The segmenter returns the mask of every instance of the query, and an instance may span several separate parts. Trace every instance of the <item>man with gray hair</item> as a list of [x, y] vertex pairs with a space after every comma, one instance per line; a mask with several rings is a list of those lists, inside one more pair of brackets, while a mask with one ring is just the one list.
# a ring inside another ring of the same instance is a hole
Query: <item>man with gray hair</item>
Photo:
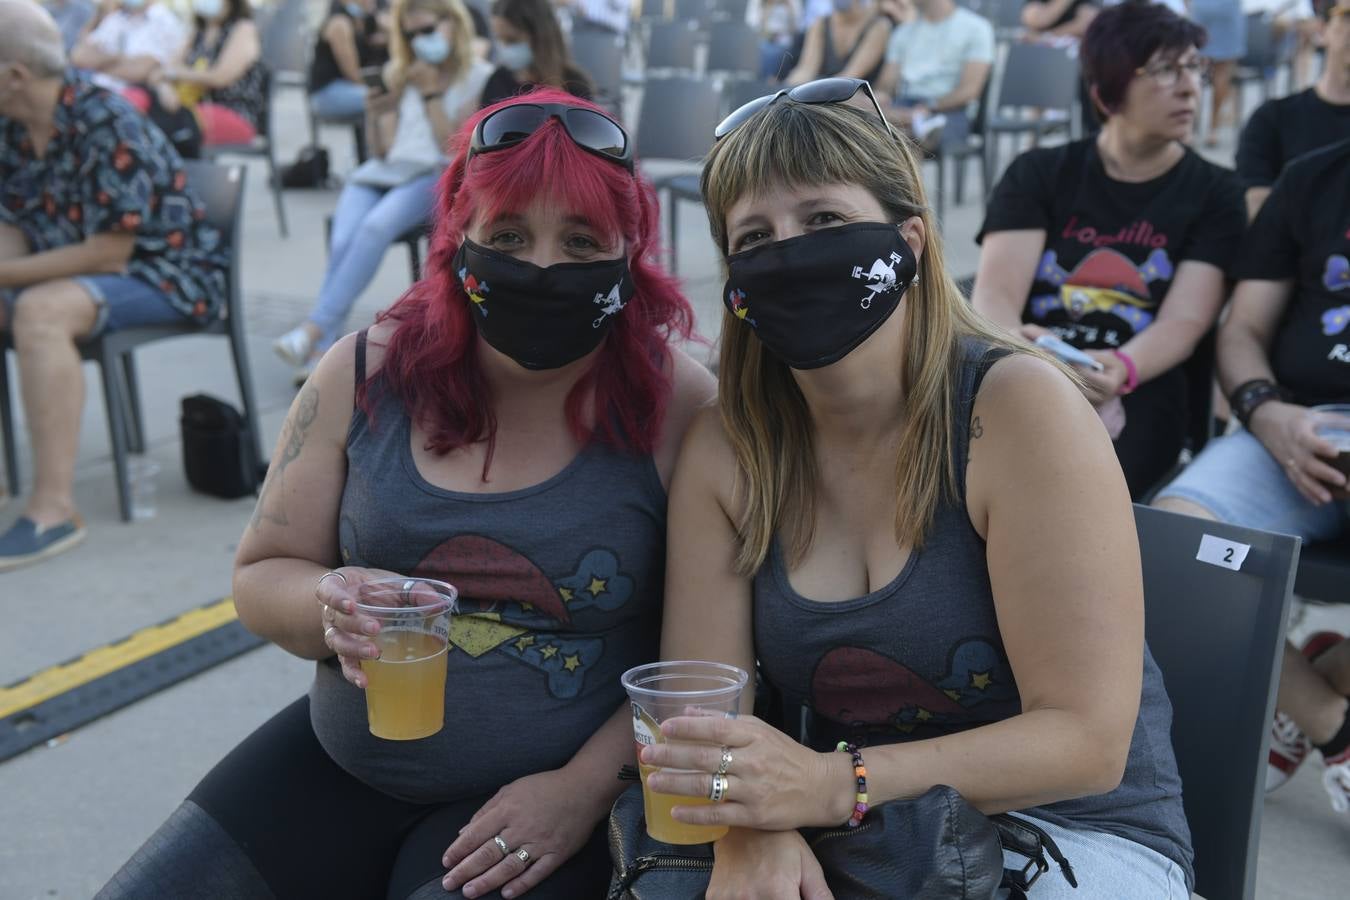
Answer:
[[35, 470], [33, 490], [23, 514], [0, 537], [0, 572], [55, 555], [78, 544], [86, 532], [73, 501], [73, 478], [84, 385], [77, 342], [109, 330], [190, 319], [204, 324], [218, 316], [224, 297], [224, 260], [219, 234], [206, 223], [204, 207], [188, 188], [182, 161], [163, 135], [125, 100], [92, 84], [86, 75], [67, 68], [59, 29], [35, 0], [0, 1], [0, 132], [0, 331], [7, 331], [16, 351]]

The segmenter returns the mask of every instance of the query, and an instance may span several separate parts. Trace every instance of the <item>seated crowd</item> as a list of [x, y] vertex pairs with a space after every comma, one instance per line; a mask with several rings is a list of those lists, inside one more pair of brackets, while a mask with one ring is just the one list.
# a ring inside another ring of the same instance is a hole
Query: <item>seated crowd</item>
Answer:
[[[1350, 3], [1324, 4], [1318, 34], [1325, 67], [1311, 89], [1261, 106], [1244, 129], [1235, 173], [1190, 149], [1206, 76], [1206, 29], [1159, 3], [1027, 2], [1027, 27], [1075, 35], [1096, 135], [1022, 153], [1001, 177], [987, 204], [972, 298], [952, 278], [919, 168], [934, 116], [959, 131], [983, 91], [995, 55], [992, 25], [947, 0], [761, 4], [773, 49], [802, 44], [783, 87], [735, 110], [718, 125], [699, 185], [725, 278], [717, 380], [685, 352], [694, 312], [660, 261], [660, 208], [623, 125], [594, 102], [548, 0], [494, 0], [485, 37], [462, 0], [334, 3], [319, 33], [313, 101], [340, 111], [360, 84], [370, 152], [338, 195], [329, 260], [314, 312], [273, 346], [305, 373], [235, 560], [233, 598], [244, 626], [315, 666], [313, 687], [227, 753], [97, 896], [182, 896], [187, 883], [230, 897], [601, 897], [611, 881], [607, 826], [623, 767], [641, 763], [647, 788], [674, 797], [676, 822], [730, 828], [715, 844], [706, 896], [831, 896], [811, 829], [880, 820], [942, 784], [984, 815], [1014, 811], [1072, 864], [1036, 883], [1033, 897], [1189, 898], [1196, 876], [1165, 686], [1144, 639], [1143, 588], [1132, 501], [1318, 541], [1350, 534], [1350, 494], [1318, 406], [1350, 402]], [[1, 0], [0, 324], [15, 346], [37, 475], [23, 515], [0, 539], [0, 570], [58, 554], [84, 537], [71, 490], [83, 387], [77, 343], [107, 329], [220, 315], [224, 260], [172, 143], [138, 108], [203, 111], [202, 136], [250, 123], [238, 88], [256, 63], [257, 34], [239, 0], [199, 0], [167, 51], [148, 29], [172, 30], [153, 0], [106, 12], [66, 59], [61, 28], [34, 0]], [[447, 727], [422, 740], [387, 741], [368, 732], [364, 694], [381, 624], [356, 606], [369, 581], [414, 575], [454, 583], [467, 603], [448, 628]], [[1333, 808], [1350, 809], [1350, 640], [1327, 634], [1285, 653], [1267, 787], [1277, 787], [1317, 748]], [[679, 715], [634, 756], [634, 717], [619, 676], [656, 659], [722, 662], [754, 674], [735, 717]], [[391, 242], [423, 222], [432, 228], [427, 272], [367, 327], [346, 335], [348, 314]], [[1236, 422], [1176, 474], [1210, 390], [1215, 370]], [[604, 2], [572, 0], [571, 26], [618, 32]], [[334, 852], [334, 827], [360, 822], [363, 853]], [[386, 51], [374, 88], [361, 71]], [[800, 736], [764, 713], [766, 696]]]

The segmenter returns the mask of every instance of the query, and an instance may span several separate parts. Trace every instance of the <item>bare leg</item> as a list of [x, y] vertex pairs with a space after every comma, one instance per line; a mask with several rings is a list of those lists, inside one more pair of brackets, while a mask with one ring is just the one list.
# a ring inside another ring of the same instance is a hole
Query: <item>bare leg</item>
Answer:
[[1204, 142], [1206, 147], [1215, 147], [1218, 142], [1217, 133], [1232, 90], [1232, 78], [1235, 68], [1235, 60], [1216, 61], [1213, 66], [1212, 77], [1211, 115], [1207, 135]]
[[35, 470], [34, 488], [25, 513], [42, 528], [61, 523], [74, 516], [73, 480], [85, 386], [75, 339], [88, 333], [96, 323], [97, 309], [92, 297], [76, 282], [64, 279], [36, 285], [23, 291], [15, 307], [12, 333], [18, 358], [24, 408], [32, 444]]
[[[1320, 657], [1315, 668], [1291, 643], [1286, 642], [1282, 660], [1276, 707], [1286, 713], [1315, 744], [1324, 743], [1336, 734], [1345, 720], [1350, 703], [1345, 695], [1350, 692], [1350, 642], [1343, 642]], [[1217, 518], [1209, 510], [1191, 501], [1165, 497], [1154, 503], [1156, 508], [1212, 520]]]

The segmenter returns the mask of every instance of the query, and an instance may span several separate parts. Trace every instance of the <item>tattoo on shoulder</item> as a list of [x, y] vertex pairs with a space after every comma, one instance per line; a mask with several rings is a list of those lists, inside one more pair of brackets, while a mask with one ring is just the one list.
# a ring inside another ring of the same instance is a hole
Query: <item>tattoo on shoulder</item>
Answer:
[[967, 456], [965, 460], [967, 467], [971, 460], [973, 452], [973, 442], [983, 436], [984, 431], [981, 420], [979, 416], [975, 416], [971, 422], [969, 430], [969, 438], [967, 446]]
[[306, 384], [297, 399], [294, 407], [283, 426], [282, 450], [267, 475], [251, 521], [251, 528], [258, 529], [264, 520], [280, 526], [287, 526], [289, 522], [285, 507], [285, 485], [286, 469], [300, 455], [309, 430], [318, 416], [319, 390], [311, 384]]

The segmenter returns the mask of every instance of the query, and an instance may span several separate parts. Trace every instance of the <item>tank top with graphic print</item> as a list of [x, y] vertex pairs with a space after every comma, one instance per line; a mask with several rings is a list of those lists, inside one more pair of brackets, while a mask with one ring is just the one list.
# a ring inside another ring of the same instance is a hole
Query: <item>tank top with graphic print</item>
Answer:
[[[343, 565], [370, 567], [446, 580], [459, 589], [465, 607], [493, 603], [490, 612], [451, 617], [444, 728], [429, 739], [386, 741], [369, 734], [364, 693], [344, 680], [335, 658], [319, 662], [310, 695], [312, 725], [325, 750], [347, 772], [380, 791], [411, 802], [446, 802], [489, 793], [524, 775], [562, 767], [626, 700], [619, 678], [627, 668], [657, 659], [664, 574], [666, 495], [651, 455], [628, 454], [591, 442], [557, 475], [531, 487], [499, 493], [464, 493], [434, 487], [419, 474], [411, 451], [412, 431], [407, 410], [376, 374], [370, 383], [371, 415], [355, 410], [347, 438], [348, 473], [339, 511], [340, 549]], [[365, 333], [357, 344], [358, 385], [364, 376]]]
[[[870, 594], [841, 602], [819, 602], [803, 597], [791, 587], [785, 558], [777, 541], [753, 582], [755, 647], [764, 678], [780, 695], [790, 728], [796, 730], [798, 713], [804, 718], [812, 745], [823, 751], [842, 739], [865, 746], [936, 737], [1003, 720], [1021, 712], [1021, 699], [1000, 635], [989, 577], [985, 544], [971, 524], [965, 503], [965, 466], [958, 464], [958, 501], [940, 504], [922, 550], [914, 550], [896, 579]], [[1191, 841], [1181, 799], [1181, 784], [1170, 740], [1171, 708], [1158, 667], [1145, 646], [1141, 702], [1121, 786], [1110, 792], [1023, 810], [1028, 815], [1066, 827], [1107, 832], [1148, 846], [1179, 864], [1193, 883]], [[963, 369], [957, 394], [955, 459], [967, 459], [971, 411], [983, 375], [1002, 353], [970, 341], [963, 346]]]

